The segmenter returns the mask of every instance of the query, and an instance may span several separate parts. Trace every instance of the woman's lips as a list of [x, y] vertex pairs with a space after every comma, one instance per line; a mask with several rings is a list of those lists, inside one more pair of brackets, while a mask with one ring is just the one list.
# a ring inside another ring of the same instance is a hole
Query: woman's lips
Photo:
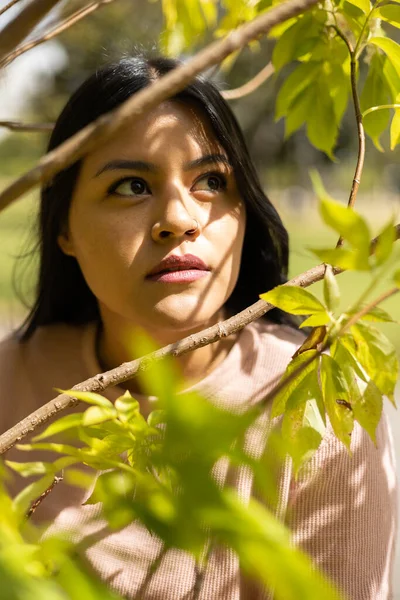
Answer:
[[146, 279], [153, 281], [167, 283], [188, 283], [193, 282], [204, 277], [211, 271], [199, 257], [191, 254], [181, 256], [177, 255], [170, 255], [164, 259], [147, 274]]
[[209, 274], [209, 270], [188, 269], [184, 270], [180, 270], [164, 272], [158, 273], [147, 277], [148, 280], [166, 283], [188, 283], [193, 282], [199, 279], [204, 277]]

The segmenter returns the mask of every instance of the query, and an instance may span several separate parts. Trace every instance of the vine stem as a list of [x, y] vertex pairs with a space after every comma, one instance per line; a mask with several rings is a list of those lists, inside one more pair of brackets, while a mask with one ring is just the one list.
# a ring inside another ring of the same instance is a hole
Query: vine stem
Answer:
[[[169, 355], [176, 357], [217, 341], [239, 331], [249, 324], [267, 313], [275, 307], [264, 300], [260, 300], [234, 316], [211, 327], [160, 349], [150, 354], [130, 362], [125, 363], [111, 370], [101, 373], [74, 386], [72, 390], [82, 391], [101, 392], [108, 387], [117, 385], [132, 378], [138, 371], [146, 369], [150, 362], [160, 360]], [[79, 403], [78, 399], [66, 394], [61, 394], [45, 404], [8, 430], [0, 435], [0, 454], [3, 454], [17, 443], [39, 427], [47, 422], [58, 413]], [[307, 287], [324, 278], [326, 264], [320, 264], [286, 282], [285, 286], [294, 286]], [[395, 238], [400, 239], [400, 223], [395, 226]], [[377, 237], [371, 241], [371, 253], [373, 253], [377, 242]], [[335, 275], [343, 272], [343, 269], [336, 268], [332, 270]]]
[[186, 87], [196, 76], [212, 66], [219, 64], [228, 56], [234, 52], [241, 49], [254, 39], [269, 32], [272, 27], [302, 13], [316, 4], [318, 0], [289, 0], [279, 4], [228, 34], [225, 38], [213, 42], [194, 56], [147, 87], [132, 96], [116, 109], [103, 115], [71, 137], [41, 159], [34, 168], [15, 181], [0, 194], [0, 211], [37, 185], [47, 183], [59, 172], [79, 160], [91, 150], [102, 144], [139, 118], [144, 112], [150, 110]]
[[5, 67], [18, 57], [26, 52], [43, 43], [50, 40], [59, 35], [85, 17], [102, 7], [114, 1], [115, 0], [97, 0], [78, 10], [55, 26], [55, 27], [43, 35], [32, 40], [18, 47], [2, 59], [0, 63], [0, 68]]
[[387, 109], [395, 109], [400, 108], [400, 104], [395, 103], [393, 104], [382, 105], [371, 107], [367, 109], [362, 113], [362, 117], [365, 118], [365, 116], [376, 111]]

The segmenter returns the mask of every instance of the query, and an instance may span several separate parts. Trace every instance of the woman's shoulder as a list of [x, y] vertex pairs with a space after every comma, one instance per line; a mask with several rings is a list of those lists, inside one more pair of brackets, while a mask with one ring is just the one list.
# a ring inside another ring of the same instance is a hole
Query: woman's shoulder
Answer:
[[253, 337], [253, 343], [258, 352], [257, 353], [270, 361], [274, 356], [281, 357], [283, 361], [289, 362], [292, 356], [299, 347], [304, 341], [306, 336], [300, 329], [287, 325], [273, 323], [264, 319], [260, 319], [250, 324], [247, 328]]

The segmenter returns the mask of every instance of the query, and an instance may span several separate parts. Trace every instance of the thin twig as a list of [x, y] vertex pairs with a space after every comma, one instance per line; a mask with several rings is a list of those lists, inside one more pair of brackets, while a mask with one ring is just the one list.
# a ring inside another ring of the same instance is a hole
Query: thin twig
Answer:
[[19, 2], [21, 0], [11, 0], [6, 6], [1, 9], [0, 10], [0, 16], [3, 14], [13, 6]]
[[20, 46], [8, 54], [0, 63], [0, 69], [6, 66], [22, 54], [43, 43], [52, 39], [60, 34], [93, 12], [114, 1], [115, 0], [97, 0], [78, 10], [59, 23], [52, 29], [43, 35], [36, 38]]
[[341, 330], [340, 330], [339, 334], [342, 335], [356, 323], [360, 319], [369, 312], [376, 306], [381, 303], [385, 300], [399, 292], [400, 290], [397, 286], [383, 293], [375, 300], [371, 302], [365, 306], [358, 312], [351, 317], [345, 324]]
[[[358, 154], [356, 167], [352, 183], [348, 204], [348, 208], [354, 208], [361, 179], [365, 156], [365, 134], [363, 124], [363, 117], [360, 106], [357, 87], [357, 68], [358, 62], [355, 50], [349, 40], [338, 27], [334, 26], [334, 28], [337, 33], [345, 43], [348, 49], [350, 55], [351, 69], [351, 74], [350, 74], [352, 94], [358, 133]], [[338, 248], [342, 246], [344, 241], [340, 235], [336, 247]]]
[[390, 104], [375, 106], [371, 107], [365, 110], [362, 114], [363, 118], [369, 114], [374, 112], [376, 111], [388, 109], [396, 109], [400, 108], [400, 104], [398, 103], [392, 103], [394, 104]]
[[31, 124], [23, 123], [15, 121], [0, 121], [0, 127], [7, 128], [13, 131], [28, 132], [48, 132], [53, 130], [54, 124], [50, 123], [43, 123]]
[[232, 100], [241, 98], [252, 93], [262, 85], [274, 72], [274, 67], [270, 61], [259, 73], [249, 81], [243, 85], [239, 87], [232, 90], [225, 90], [221, 92], [222, 96], [227, 100]]
[[43, 501], [52, 491], [57, 484], [63, 481], [63, 476], [61, 475], [59, 476], [55, 476], [53, 481], [49, 487], [32, 503], [26, 515], [26, 518], [29, 519], [34, 513], [38, 507]]
[[0, 196], [0, 211], [36, 185], [48, 182], [61, 170], [79, 160], [93, 148], [97, 147], [134, 122], [145, 111], [151, 110], [161, 102], [173, 96], [184, 88], [199, 74], [222, 61], [232, 53], [244, 47], [252, 40], [269, 31], [272, 27], [289, 19], [303, 12], [317, 3], [317, 0], [290, 0], [275, 6], [252, 21], [229, 33], [224, 39], [213, 42], [194, 57], [131, 97], [123, 104], [116, 109], [102, 116], [88, 125], [40, 160], [36, 166], [6, 188]]
[[21, 42], [25, 39], [28, 35], [43, 18], [46, 14], [50, 12], [53, 8], [60, 0], [32, 0], [26, 7], [19, 12], [17, 16], [4, 27], [0, 34], [0, 62]]
[[[262, 300], [260, 300], [234, 316], [207, 329], [187, 337], [177, 342], [166, 346], [150, 354], [130, 362], [125, 363], [109, 371], [99, 374], [76, 385], [72, 389], [80, 391], [102, 392], [108, 387], [117, 385], [132, 378], [140, 370], [144, 370], [150, 362], [160, 360], [169, 355], [176, 357], [212, 343], [239, 331], [271, 310], [276, 307]], [[59, 412], [79, 404], [78, 400], [66, 394], [61, 394], [36, 410], [0, 436], [0, 454], [4, 453], [29, 434], [48, 421]], [[320, 264], [295, 277], [284, 285], [293, 286], [307, 287], [324, 278], [326, 264]], [[395, 226], [395, 233], [396, 239], [400, 239], [400, 224]], [[371, 253], [376, 247], [377, 237], [371, 243]], [[333, 271], [335, 275], [339, 274], [344, 271], [336, 267]]]

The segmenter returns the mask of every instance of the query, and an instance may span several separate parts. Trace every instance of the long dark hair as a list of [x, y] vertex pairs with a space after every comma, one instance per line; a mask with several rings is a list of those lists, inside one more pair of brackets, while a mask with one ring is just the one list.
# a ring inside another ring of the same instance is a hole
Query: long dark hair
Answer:
[[[241, 130], [230, 108], [212, 82], [202, 77], [198, 77], [174, 98], [182, 102], [194, 104], [205, 114], [211, 124], [217, 139], [225, 150], [233, 166], [239, 192], [246, 205], [247, 221], [240, 271], [237, 283], [226, 305], [228, 312], [233, 314], [245, 308], [257, 300], [260, 293], [267, 291], [286, 281], [288, 266], [288, 235], [277, 212], [264, 193], [248, 152]], [[101, 319], [96, 298], [87, 285], [75, 257], [64, 255], [57, 242], [57, 237], [67, 222], [71, 199], [81, 164], [79, 161], [56, 175], [52, 181], [42, 189], [39, 222], [40, 267], [35, 302], [21, 329], [21, 341], [29, 339], [37, 327], [59, 322], [76, 325]], [[131, 96], [175, 68], [179, 62], [161, 57], [155, 58], [133, 57], [103, 67], [87, 79], [71, 97], [58, 119], [49, 142], [48, 151], [52, 150], [101, 115], [116, 108]], [[277, 322], [288, 322], [288, 318], [277, 309], [268, 313], [268, 319]]]

